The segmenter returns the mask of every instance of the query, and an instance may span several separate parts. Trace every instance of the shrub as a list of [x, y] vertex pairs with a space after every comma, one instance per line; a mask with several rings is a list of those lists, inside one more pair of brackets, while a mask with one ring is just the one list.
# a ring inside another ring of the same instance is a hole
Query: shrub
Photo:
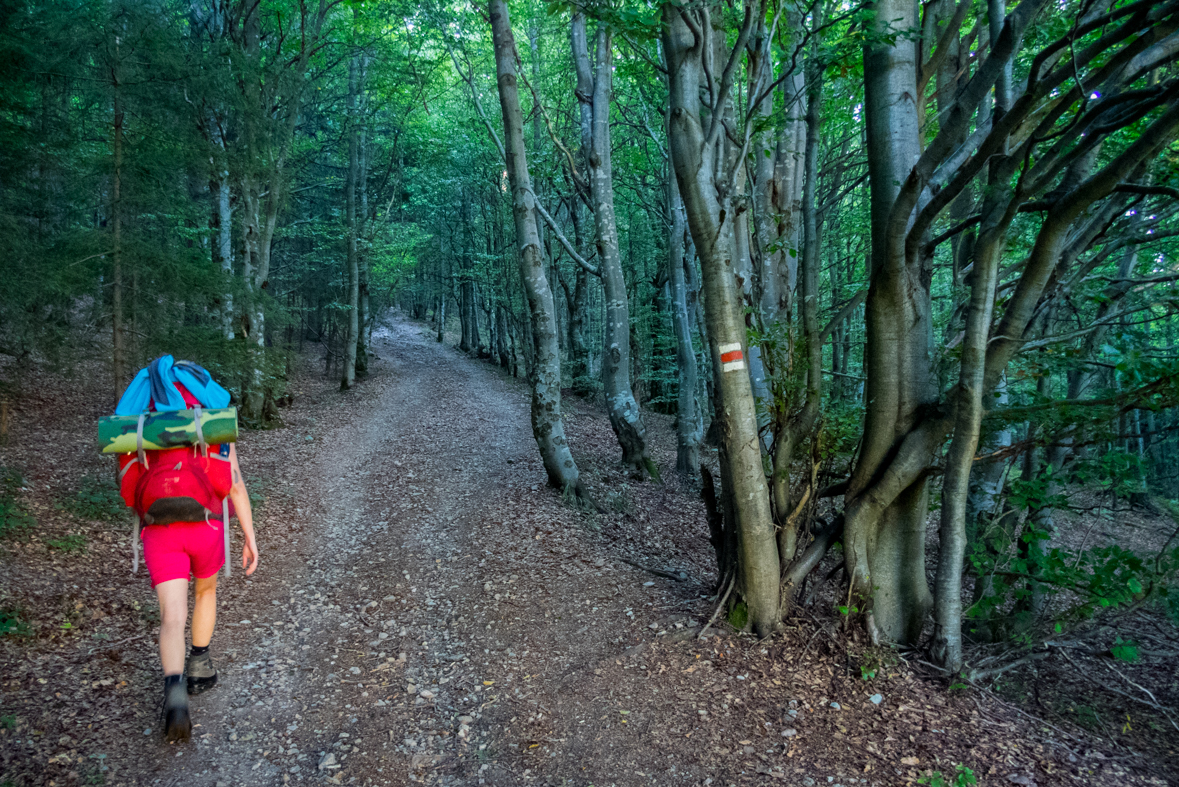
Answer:
[[32, 632], [30, 625], [24, 619], [23, 610], [16, 608], [0, 608], [0, 636], [12, 636], [18, 638], [24, 638], [30, 636]]

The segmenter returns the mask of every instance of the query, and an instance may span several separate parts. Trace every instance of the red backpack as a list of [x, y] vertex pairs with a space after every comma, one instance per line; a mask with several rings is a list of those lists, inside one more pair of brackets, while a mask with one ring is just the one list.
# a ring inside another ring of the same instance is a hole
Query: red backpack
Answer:
[[[222, 516], [223, 504], [232, 486], [231, 464], [229, 460], [230, 443], [201, 446], [188, 446], [163, 450], [151, 450], [119, 456], [121, 496], [127, 505], [135, 510], [142, 525], [165, 525], [178, 522], [199, 522]], [[188, 407], [200, 407], [200, 402], [182, 385], [176, 384]]]

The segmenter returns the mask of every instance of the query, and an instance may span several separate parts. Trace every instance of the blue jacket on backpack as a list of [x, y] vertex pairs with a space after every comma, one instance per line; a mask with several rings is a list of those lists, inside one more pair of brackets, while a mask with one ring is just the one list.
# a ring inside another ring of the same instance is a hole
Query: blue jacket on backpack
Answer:
[[177, 387], [177, 383], [181, 384], [206, 408], [222, 408], [229, 405], [230, 395], [225, 389], [215, 382], [204, 368], [190, 361], [175, 361], [171, 355], [163, 355], [141, 370], [127, 388], [115, 409], [116, 416], [137, 415], [146, 411], [153, 401], [157, 411], [176, 411], [189, 409]]

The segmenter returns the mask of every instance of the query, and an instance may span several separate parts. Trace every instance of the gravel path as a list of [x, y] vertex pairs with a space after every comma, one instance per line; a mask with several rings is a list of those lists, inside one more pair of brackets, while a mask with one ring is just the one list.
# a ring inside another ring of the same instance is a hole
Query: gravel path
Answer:
[[[543, 766], [576, 772], [586, 742], [553, 739], [543, 724], [547, 707], [584, 670], [629, 645], [614, 627], [637, 629], [633, 607], [652, 603], [624, 595], [618, 576], [650, 597], [654, 583], [631, 567], [585, 555], [575, 526], [578, 518], [538, 483], [543, 474], [530, 433], [525, 392], [478, 364], [424, 338], [419, 327], [397, 321], [378, 336], [375, 350], [391, 360], [387, 385], [342, 427], [314, 438], [313, 473], [295, 463], [272, 480], [281, 489], [297, 483], [285, 505], [303, 519], [290, 540], [263, 537], [263, 564], [252, 580], [231, 579], [240, 589], [222, 613], [214, 649], [222, 651], [220, 687], [194, 700], [195, 741], [188, 747], [159, 747], [153, 771], [180, 784], [268, 785], [309, 780], [367, 784], [515, 782], [533, 776], [498, 763], [505, 755], [550, 754]], [[527, 714], [536, 738], [504, 735]], [[260, 532], [276, 531], [275, 513], [267, 510]]]
[[[286, 784], [572, 786], [789, 784], [802, 787], [905, 784], [965, 762], [990, 784], [1163, 784], [1153, 766], [1080, 750], [1078, 733], [1064, 739], [984, 696], [947, 693], [887, 652], [870, 652], [839, 634], [832, 616], [791, 619], [785, 632], [764, 643], [721, 626], [702, 642], [696, 635], [710, 608], [713, 561], [698, 495], [670, 477], [665, 484], [637, 483], [618, 467], [616, 443], [600, 407], [570, 399], [567, 433], [601, 513], [577, 512], [546, 486], [529, 425], [527, 389], [494, 369], [435, 342], [422, 327], [394, 318], [375, 335], [373, 376], [345, 395], [316, 370], [304, 369], [290, 380], [296, 399], [279, 430], [243, 433], [240, 449], [251, 492], [264, 500], [257, 512], [262, 565], [249, 580], [238, 572], [220, 587], [220, 617], [212, 648], [222, 683], [193, 701], [194, 740], [182, 745], [161, 744], [155, 602], [144, 576], [127, 577], [126, 529], [112, 521], [65, 515], [59, 505], [80, 477], [111, 472], [91, 448], [88, 435], [105, 404], [94, 392], [47, 380], [43, 400], [27, 401], [29, 431], [0, 452], [0, 462], [28, 459], [25, 500], [39, 523], [32, 537], [4, 542], [0, 563], [0, 607], [19, 608], [33, 635], [0, 640], [0, 784], [188, 787]], [[654, 456], [663, 468], [675, 466], [670, 418], [648, 418]], [[64, 553], [51, 541], [73, 532], [85, 536], [83, 552]], [[19, 445], [57, 446], [57, 453], [22, 454]]]

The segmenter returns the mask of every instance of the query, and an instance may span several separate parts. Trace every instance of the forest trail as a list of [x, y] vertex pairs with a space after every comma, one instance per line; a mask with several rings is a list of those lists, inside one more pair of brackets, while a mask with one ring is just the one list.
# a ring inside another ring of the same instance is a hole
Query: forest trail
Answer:
[[[195, 735], [192, 747], [157, 746], [152, 772], [166, 784], [275, 784], [329, 778], [335, 783], [402, 784], [412, 780], [449, 784], [512, 784], [555, 773], [585, 783], [646, 783], [670, 767], [653, 764], [647, 742], [624, 706], [599, 719], [618, 686], [596, 666], [632, 646], [619, 635], [638, 626], [633, 613], [655, 599], [653, 576], [585, 552], [569, 513], [538, 481], [544, 477], [530, 432], [526, 391], [424, 336], [418, 326], [396, 321], [378, 335], [375, 350], [389, 361], [385, 389], [333, 434], [316, 435], [314, 468], [287, 466], [272, 483], [298, 485], [294, 500], [301, 540], [266, 535], [286, 528], [264, 509], [259, 529], [264, 559], [247, 592], [223, 608], [214, 647], [220, 652], [221, 686], [193, 700]], [[243, 582], [239, 571], [229, 584], [230, 593]]]
[[[621, 468], [606, 416], [593, 403], [567, 399], [567, 428], [588, 485], [606, 510], [593, 514], [573, 509], [548, 487], [530, 430], [527, 388], [489, 366], [436, 342], [425, 327], [394, 316], [374, 336], [372, 376], [348, 394], [303, 361], [290, 381], [296, 398], [279, 429], [241, 434], [242, 466], [258, 505], [259, 572], [222, 582], [213, 652], [222, 682], [193, 701], [194, 739], [180, 746], [160, 743], [156, 606], [144, 575], [127, 575], [126, 530], [119, 524], [66, 515], [61, 504], [86, 474], [110, 469], [91, 449], [91, 429], [106, 402], [70, 381], [46, 381], [46, 394], [25, 404], [39, 415], [0, 455], [0, 461], [24, 460], [28, 502], [39, 528], [28, 540], [9, 540], [0, 567], [0, 603], [21, 608], [35, 636], [0, 640], [0, 785], [161, 785], [165, 787], [312, 784], [393, 785], [700, 785], [894, 786], [965, 762], [990, 784], [1163, 784], [1156, 761], [1113, 758], [1082, 739], [1019, 716], [987, 694], [948, 693], [895, 656], [868, 653], [837, 631], [827, 612], [791, 620], [783, 633], [764, 643], [722, 625], [702, 641], [696, 636], [712, 609], [713, 559], [698, 495], [670, 477], [664, 485], [633, 482]], [[649, 417], [655, 459], [666, 468], [675, 462], [670, 419]], [[85, 550], [63, 553], [54, 540], [81, 535]], [[681, 575], [679, 582], [637, 568], [635, 563]], [[22, 453], [28, 444], [56, 446], [56, 453]], [[820, 594], [813, 610], [836, 603]]]

